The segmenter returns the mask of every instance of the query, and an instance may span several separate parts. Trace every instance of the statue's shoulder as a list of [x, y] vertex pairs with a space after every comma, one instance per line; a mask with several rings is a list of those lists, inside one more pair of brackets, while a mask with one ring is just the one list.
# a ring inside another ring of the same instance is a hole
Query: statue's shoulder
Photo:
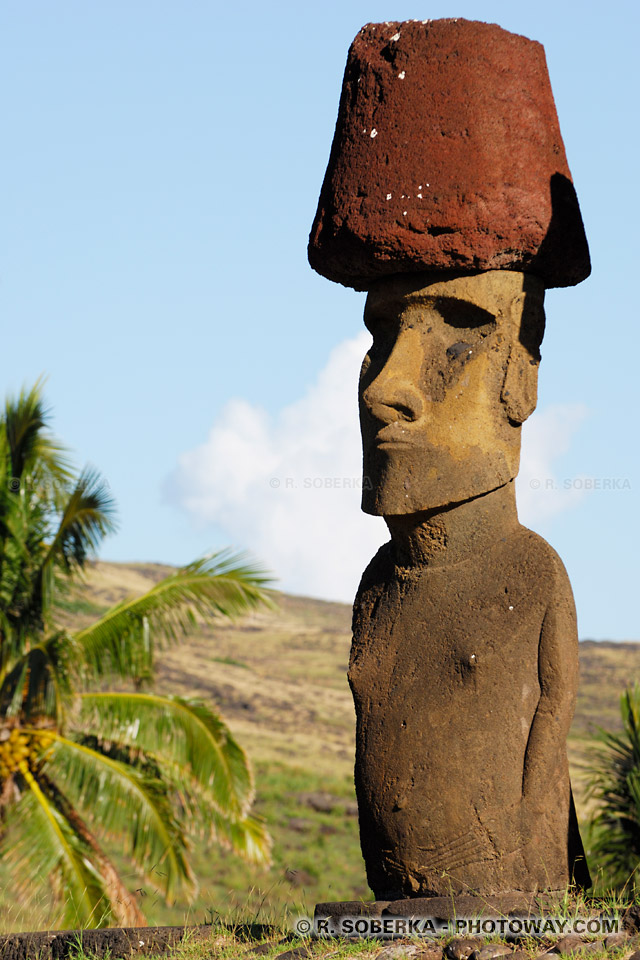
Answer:
[[380, 547], [363, 572], [358, 590], [358, 594], [374, 586], [378, 583], [388, 580], [393, 575], [394, 565], [391, 548], [392, 546], [391, 539]]
[[504, 541], [504, 546], [502, 551], [503, 559], [511, 568], [521, 570], [525, 577], [529, 576], [552, 587], [557, 591], [571, 595], [571, 589], [567, 572], [563, 563], [556, 551], [542, 536], [519, 524], [513, 534]]
[[394, 566], [391, 551], [391, 540], [381, 546], [364, 571], [358, 589], [354, 603], [354, 623], [362, 613], [366, 615], [375, 604], [385, 586], [393, 576]]

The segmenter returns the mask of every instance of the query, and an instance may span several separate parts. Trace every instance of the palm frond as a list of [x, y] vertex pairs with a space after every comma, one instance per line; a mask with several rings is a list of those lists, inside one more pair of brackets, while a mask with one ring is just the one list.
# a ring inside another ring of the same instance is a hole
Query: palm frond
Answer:
[[9, 812], [7, 837], [12, 842], [3, 844], [2, 857], [8, 861], [17, 879], [28, 888], [57, 881], [64, 892], [61, 927], [76, 928], [109, 922], [112, 918], [102, 879], [91, 860], [90, 851], [71, 825], [56, 795], [49, 790], [46, 780], [40, 781], [26, 768], [22, 775], [25, 788], [20, 800]]
[[98, 472], [90, 468], [85, 468], [80, 475], [73, 489], [67, 499], [56, 531], [45, 558], [45, 565], [49, 565], [54, 560], [60, 563], [67, 572], [83, 567], [88, 555], [94, 553], [104, 537], [115, 529], [115, 502], [105, 486], [104, 480]]
[[616, 735], [601, 728], [596, 732], [596, 742], [592, 751], [592, 761], [588, 771], [587, 798], [595, 803], [595, 810], [590, 823], [591, 846], [590, 855], [605, 872], [610, 883], [620, 886], [630, 883], [640, 886], [640, 878], [636, 877], [640, 855], [640, 688], [637, 684], [623, 692], [620, 704], [624, 731]]
[[263, 820], [253, 815], [249, 815], [237, 820], [222, 817], [218, 811], [212, 809], [208, 815], [212, 834], [218, 843], [231, 849], [249, 862], [260, 865], [269, 865], [272, 843], [270, 835]]
[[266, 585], [271, 581], [266, 572], [257, 565], [248, 562], [245, 555], [224, 550], [194, 562], [161, 581], [142, 596], [124, 601], [109, 611], [95, 623], [75, 635], [89, 667], [98, 676], [113, 672], [125, 677], [138, 677], [141, 665], [148, 668], [151, 655], [145, 645], [149, 640], [175, 644], [197, 623], [197, 619], [219, 615], [234, 619], [261, 604], [272, 608], [274, 604]]
[[262, 818], [252, 814], [241, 816], [220, 809], [210, 791], [204, 788], [186, 773], [183, 766], [163, 754], [160, 759], [157, 755], [145, 754], [148, 761], [157, 762], [164, 781], [168, 786], [190, 836], [197, 840], [198, 844], [214, 842], [251, 863], [265, 867], [271, 864], [272, 839]]
[[[78, 477], [63, 447], [52, 437], [40, 381], [0, 408], [0, 723], [2, 727], [4, 776], [0, 813], [5, 818], [15, 808], [23, 842], [12, 847], [14, 859], [26, 877], [57, 877], [56, 893], [68, 907], [63, 918], [68, 926], [138, 920], [141, 914], [97, 838], [117, 839], [149, 879], [168, 896], [195, 888], [188, 862], [188, 829], [199, 819], [205, 833], [257, 863], [268, 860], [270, 840], [262, 822], [249, 814], [254, 785], [247, 758], [218, 714], [200, 702], [141, 693], [79, 696], [81, 689], [92, 690], [103, 675], [115, 674], [141, 682], [153, 677], [155, 647], [179, 641], [202, 618], [234, 618], [261, 605], [273, 606], [266, 573], [242, 555], [225, 550], [184, 567], [139, 598], [125, 600], [74, 637], [59, 629], [58, 615], [66, 592], [78, 582], [87, 560], [114, 526], [114, 502], [96, 470], [86, 468]], [[84, 727], [65, 736], [77, 718]], [[100, 736], [86, 732], [91, 721]]]
[[16, 482], [16, 493], [26, 475], [32, 487], [34, 482], [40, 486], [39, 495], [53, 504], [58, 502], [60, 494], [65, 490], [72, 478], [72, 467], [65, 448], [55, 440], [49, 432], [50, 411], [45, 407], [42, 395], [43, 380], [39, 379], [30, 390], [23, 388], [17, 398], [11, 397], [6, 398], [4, 413], [1, 419], [6, 446], [6, 468], [10, 478]]
[[224, 816], [240, 819], [246, 816], [254, 797], [253, 780], [247, 757], [220, 716], [201, 701], [174, 696], [165, 696], [144, 692], [131, 693], [105, 692], [84, 694], [80, 697], [82, 708], [80, 722], [83, 729], [99, 730], [102, 737], [142, 749], [165, 761], [173, 761], [181, 767], [183, 779], [190, 778], [199, 789], [204, 790]]
[[15, 660], [13, 667], [5, 673], [0, 684], [0, 715], [19, 717], [28, 722], [38, 718], [49, 718], [59, 726], [63, 725], [67, 705], [73, 695], [72, 670], [74, 642], [64, 631], [58, 631], [33, 646]]
[[[2, 641], [7, 640], [19, 654], [22, 637], [39, 633], [43, 627], [44, 613], [40, 604], [34, 601], [34, 586], [37, 581], [39, 567], [45, 552], [44, 541], [48, 527], [47, 511], [43, 504], [8, 490], [0, 493], [0, 609]], [[2, 650], [2, 662], [7, 665], [7, 653]]]
[[[123, 841], [127, 852], [156, 886], [164, 889], [165, 896], [171, 897], [180, 889], [193, 890], [193, 876], [186, 857], [187, 845], [186, 837], [172, 807], [166, 784], [131, 753], [125, 760], [111, 758], [105, 749], [65, 737], [54, 731], [46, 731], [54, 743], [46, 766], [47, 775], [62, 786], [76, 807], [82, 810], [95, 831], [100, 835], [115, 837]], [[38, 731], [23, 728], [23, 732], [33, 734]]]
[[181, 769], [175, 765], [172, 770], [169, 764], [163, 763], [163, 771], [166, 780], [173, 782], [173, 789], [178, 797], [186, 813], [191, 832], [200, 840], [206, 842], [213, 842], [235, 853], [248, 862], [262, 866], [269, 866], [271, 862], [272, 839], [262, 818], [252, 814], [239, 817], [227, 814], [216, 805], [207, 791], [202, 789], [192, 789], [192, 785], [181, 773]]
[[271, 864], [272, 839], [262, 818], [253, 814], [240, 817], [225, 815], [211, 799], [210, 795], [204, 790], [191, 790], [189, 782], [180, 777], [179, 767], [170, 770], [165, 766], [165, 778], [173, 781], [174, 789], [187, 815], [191, 831], [199, 841], [212, 842], [235, 853], [250, 863], [265, 867]]

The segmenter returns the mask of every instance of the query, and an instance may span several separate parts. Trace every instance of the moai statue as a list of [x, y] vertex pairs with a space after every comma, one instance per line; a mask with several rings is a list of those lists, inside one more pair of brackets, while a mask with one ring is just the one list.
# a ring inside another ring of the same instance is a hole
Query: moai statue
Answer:
[[377, 900], [467, 894], [486, 895], [565, 890], [568, 884], [590, 885], [569, 782], [566, 742], [575, 702], [578, 673], [577, 629], [571, 588], [560, 558], [544, 540], [519, 524], [513, 487], [519, 464], [521, 425], [535, 409], [545, 287], [576, 285], [590, 274], [588, 247], [560, 133], [542, 45], [489, 24], [449, 19], [370, 24], [361, 29], [349, 52], [334, 140], [309, 245], [310, 264], [327, 278], [367, 292], [365, 322], [374, 339], [360, 375], [360, 411], [364, 458], [363, 511], [384, 517], [392, 537], [366, 568], [355, 602], [349, 678], [357, 712], [356, 781], [362, 847], [369, 882]]

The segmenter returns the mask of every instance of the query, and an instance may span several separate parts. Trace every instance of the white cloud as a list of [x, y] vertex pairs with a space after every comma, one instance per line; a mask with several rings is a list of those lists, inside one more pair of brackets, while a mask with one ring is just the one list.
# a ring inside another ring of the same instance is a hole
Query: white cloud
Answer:
[[523, 427], [522, 449], [520, 470], [516, 484], [519, 519], [524, 525], [536, 528], [555, 515], [576, 505], [585, 495], [585, 486], [580, 477], [570, 478], [558, 478], [553, 462], [569, 450], [572, 437], [587, 414], [587, 408], [581, 404], [555, 404], [535, 412]]
[[227, 404], [202, 445], [182, 455], [171, 483], [172, 493], [197, 522], [215, 522], [225, 533], [229, 542], [245, 546], [278, 576], [281, 587], [293, 592], [352, 602], [363, 569], [388, 535], [384, 521], [364, 515], [360, 510], [361, 456], [357, 403], [357, 384], [360, 365], [372, 338], [365, 332], [334, 349], [315, 383], [304, 396], [283, 409], [276, 418], [269, 418], [263, 410], [238, 399]]
[[[361, 456], [357, 406], [357, 383], [360, 364], [371, 338], [365, 332], [335, 348], [315, 383], [304, 396], [283, 409], [276, 418], [240, 399], [227, 403], [204, 443], [180, 457], [178, 467], [170, 481], [171, 493], [199, 524], [215, 523], [224, 532], [229, 543], [245, 546], [277, 575], [283, 590], [351, 602], [366, 564], [389, 535], [383, 520], [364, 515], [360, 509]], [[567, 449], [572, 434], [585, 413], [581, 407], [555, 406], [534, 415], [525, 430], [518, 494], [521, 520], [531, 526], [572, 505], [581, 494], [577, 489], [564, 490], [553, 474], [552, 461]]]

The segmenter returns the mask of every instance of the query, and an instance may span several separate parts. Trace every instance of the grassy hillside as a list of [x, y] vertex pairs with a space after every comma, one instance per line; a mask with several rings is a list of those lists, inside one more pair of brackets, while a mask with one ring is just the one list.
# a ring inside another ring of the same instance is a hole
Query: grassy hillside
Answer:
[[[159, 654], [156, 686], [161, 692], [200, 696], [216, 704], [254, 762], [258, 797], [256, 809], [267, 820], [275, 843], [271, 870], [257, 870], [214, 848], [196, 850], [195, 863], [201, 885], [197, 900], [188, 909], [184, 903], [167, 907], [145, 882], [130, 874], [129, 889], [137, 889], [151, 923], [179, 923], [187, 916], [197, 922], [241, 908], [247, 915], [281, 915], [284, 908], [297, 915], [320, 900], [366, 897], [369, 893], [360, 856], [352, 778], [354, 713], [346, 676], [350, 639], [350, 610], [349, 606], [280, 594], [278, 611], [254, 613], [235, 626], [222, 622], [203, 626], [187, 644]], [[569, 747], [579, 812], [584, 813], [583, 771], [590, 731], [597, 725], [618, 726], [618, 697], [627, 683], [640, 675], [640, 644], [588, 643], [581, 644], [581, 689]], [[159, 566], [98, 563], [92, 568], [87, 588], [70, 603], [64, 618], [68, 627], [78, 627], [124, 596], [142, 592], [170, 570]], [[11, 925], [21, 926], [18, 916]]]

